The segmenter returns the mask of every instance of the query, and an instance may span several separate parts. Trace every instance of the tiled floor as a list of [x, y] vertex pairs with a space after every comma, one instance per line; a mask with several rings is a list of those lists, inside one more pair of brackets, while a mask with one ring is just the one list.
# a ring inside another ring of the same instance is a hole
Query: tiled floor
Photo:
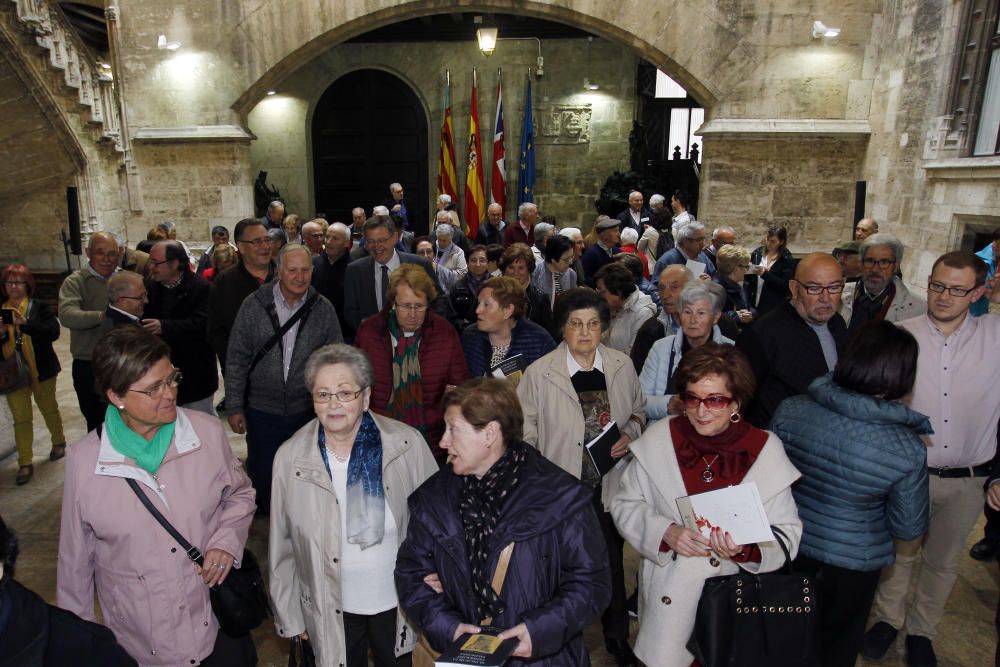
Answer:
[[[35, 424], [35, 479], [25, 487], [15, 487], [16, 459], [12, 456], [0, 462], [0, 514], [19, 532], [22, 551], [18, 564], [18, 579], [50, 601], [54, 601], [59, 518], [64, 462], [51, 463], [47, 460], [49, 437], [36, 409]], [[997, 563], [985, 564], [963, 557], [959, 570], [959, 578], [935, 643], [941, 667], [983, 667], [992, 663], [996, 637], [992, 618], [997, 604], [1000, 574]], [[56, 347], [65, 370], [59, 379], [58, 393], [68, 440], [72, 442], [84, 434], [85, 427], [78, 411], [69, 373], [68, 332], [64, 332]], [[287, 665], [287, 643], [276, 637], [271, 626], [266, 624], [254, 633], [262, 667]], [[603, 649], [599, 624], [594, 624], [587, 630], [587, 643], [591, 650], [593, 664], [599, 667], [614, 664]], [[249, 546], [263, 561], [266, 556], [266, 520], [254, 521]], [[894, 649], [879, 665], [904, 665], [900, 640], [898, 654]], [[627, 558], [627, 582], [635, 582], [636, 555], [631, 551]], [[243, 437], [232, 435], [231, 440], [234, 451], [241, 456], [246, 455]], [[981, 531], [978, 526], [968, 544], [974, 543]], [[862, 665], [877, 664], [858, 661]]]

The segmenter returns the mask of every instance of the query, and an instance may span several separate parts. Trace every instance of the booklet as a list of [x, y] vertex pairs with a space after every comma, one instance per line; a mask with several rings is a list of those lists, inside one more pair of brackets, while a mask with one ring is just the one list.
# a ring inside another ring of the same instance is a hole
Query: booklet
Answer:
[[523, 354], [518, 354], [506, 358], [496, 365], [490, 368], [487, 374], [498, 379], [506, 379], [516, 388], [527, 366], [526, 359]]
[[611, 451], [612, 447], [621, 437], [616, 421], [609, 422], [601, 433], [591, 441], [586, 444], [585, 447], [593, 462], [602, 477], [606, 474], [614, 467], [618, 460], [611, 456]]
[[506, 664], [519, 642], [516, 637], [501, 641], [498, 636], [504, 629], [491, 626], [481, 626], [481, 632], [477, 634], [467, 633], [462, 635], [445, 649], [435, 661], [435, 665], [439, 667], [461, 667], [472, 665], [483, 667], [497, 667]]
[[706, 273], [707, 264], [693, 260], [687, 260], [685, 265], [693, 274], [696, 277]]
[[774, 537], [755, 482], [749, 482], [698, 494], [677, 498], [676, 502], [685, 526], [709, 538], [712, 527], [717, 527], [729, 532], [736, 545], [742, 545], [773, 541]]

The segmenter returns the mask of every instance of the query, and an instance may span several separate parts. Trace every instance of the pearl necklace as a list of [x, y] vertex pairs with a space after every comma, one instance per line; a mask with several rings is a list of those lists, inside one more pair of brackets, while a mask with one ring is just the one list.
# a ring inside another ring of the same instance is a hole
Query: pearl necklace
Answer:
[[332, 455], [338, 462], [343, 463], [348, 462], [350, 457], [350, 453], [343, 457], [339, 455], [331, 448], [327, 447], [326, 449], [328, 453]]

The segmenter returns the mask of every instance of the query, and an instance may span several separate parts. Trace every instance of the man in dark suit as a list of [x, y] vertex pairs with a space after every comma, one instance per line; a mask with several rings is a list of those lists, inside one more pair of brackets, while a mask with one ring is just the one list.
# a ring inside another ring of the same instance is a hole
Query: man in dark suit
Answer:
[[620, 223], [616, 220], [601, 215], [597, 220], [595, 226], [598, 241], [583, 253], [581, 260], [588, 285], [594, 288], [594, 277], [600, 268], [612, 261], [612, 256], [620, 251], [618, 247], [620, 236]]
[[621, 225], [623, 231], [627, 226], [635, 229], [641, 238], [644, 231], [645, 225], [650, 222], [652, 211], [644, 205], [644, 197], [641, 192], [634, 190], [629, 193], [628, 198], [628, 207], [617, 215], [617, 219]]
[[390, 216], [376, 215], [365, 222], [364, 234], [369, 255], [351, 262], [346, 268], [344, 280], [344, 317], [349, 327], [356, 331], [362, 320], [378, 312], [386, 306], [389, 275], [403, 263], [416, 264], [423, 267], [434, 283], [439, 297], [431, 304], [437, 313], [443, 308], [445, 312], [441, 314], [448, 319], [448, 303], [431, 262], [414, 254], [396, 251], [399, 234]]
[[351, 239], [351, 229], [339, 222], [333, 222], [327, 230], [324, 252], [313, 258], [312, 286], [334, 305], [345, 342], [353, 342], [354, 330], [348, 325], [344, 316], [344, 282], [346, 270], [351, 261], [348, 249]]

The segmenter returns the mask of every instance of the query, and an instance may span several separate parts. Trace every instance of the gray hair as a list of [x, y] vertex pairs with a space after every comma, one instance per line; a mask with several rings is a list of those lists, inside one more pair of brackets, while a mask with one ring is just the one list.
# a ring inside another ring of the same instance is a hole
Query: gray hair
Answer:
[[389, 188], [390, 192], [397, 189], [403, 189], [402, 184], [398, 182], [394, 182], [389, 185]]
[[631, 227], [627, 227], [621, 231], [620, 240], [623, 245], [628, 245], [637, 243], [639, 236], [637, 231]]
[[451, 224], [451, 217], [450, 212], [445, 210], [440, 210], [435, 215], [435, 223], [439, 225], [444, 224]]
[[109, 278], [107, 282], [107, 292], [108, 302], [112, 304], [118, 301], [128, 290], [128, 288], [134, 284], [143, 285], [143, 277], [131, 271], [118, 271]]
[[719, 234], [724, 232], [727, 233], [731, 233], [735, 235], [735, 231], [734, 228], [728, 225], [724, 225], [717, 227], [713, 230], [712, 237], [713, 241], [717, 239]]
[[372, 215], [375, 216], [389, 216], [389, 208], [383, 205], [379, 205], [374, 207], [373, 206]]
[[270, 202], [267, 209], [268, 213], [280, 208], [285, 211], [285, 205], [282, 201], [278, 200], [273, 200], [275, 201]]
[[450, 238], [454, 236], [454, 230], [450, 224], [446, 223], [441, 223], [436, 226], [435, 231], [435, 235], [439, 237], [445, 236]]
[[540, 222], [534, 225], [533, 232], [534, 240], [537, 242], [542, 241], [549, 233], [554, 233], [555, 229], [554, 225], [548, 223]]
[[533, 207], [537, 209], [537, 206], [532, 202], [522, 202], [518, 207], [517, 213], [519, 219], [523, 217], [524, 213], [528, 210], [529, 207]]
[[308, 359], [304, 371], [305, 383], [311, 392], [313, 390], [316, 377], [322, 368], [333, 365], [342, 364], [350, 367], [361, 389], [372, 387], [374, 383], [374, 376], [372, 364], [365, 352], [353, 346], [339, 343], [322, 346], [315, 350]]
[[350, 239], [351, 231], [349, 227], [341, 222], [333, 222], [329, 227], [327, 231], [327, 235], [334, 232], [338, 232], [342, 234], [344, 239]]
[[657, 208], [665, 204], [665, 197], [660, 194], [653, 194], [649, 200], [649, 204], [651, 208]]
[[285, 258], [289, 253], [299, 251], [304, 252], [309, 259], [311, 265], [312, 253], [303, 243], [286, 243], [278, 252], [277, 261], [277, 267], [280, 272]]
[[580, 229], [573, 227], [567, 227], [558, 231], [559, 235], [569, 238], [574, 241], [581, 240], [583, 239]]
[[680, 227], [676, 234], [676, 241], [679, 245], [682, 241], [690, 240], [697, 232], [701, 232], [705, 230], [705, 225], [697, 221], [693, 221]]
[[681, 309], [685, 306], [690, 306], [700, 301], [708, 301], [712, 309], [713, 313], [721, 313], [725, 302], [726, 293], [722, 286], [712, 281], [702, 280], [691, 280], [683, 289], [680, 296], [679, 305]]
[[438, 196], [438, 201], [445, 204], [449, 204], [453, 201], [450, 195], [446, 193], [443, 193]]
[[901, 263], [903, 258], [904, 248], [902, 244], [895, 236], [888, 232], [877, 232], [867, 237], [860, 243], [859, 250], [860, 256], [863, 261], [868, 249], [877, 246], [889, 246], [893, 252], [896, 263]]

